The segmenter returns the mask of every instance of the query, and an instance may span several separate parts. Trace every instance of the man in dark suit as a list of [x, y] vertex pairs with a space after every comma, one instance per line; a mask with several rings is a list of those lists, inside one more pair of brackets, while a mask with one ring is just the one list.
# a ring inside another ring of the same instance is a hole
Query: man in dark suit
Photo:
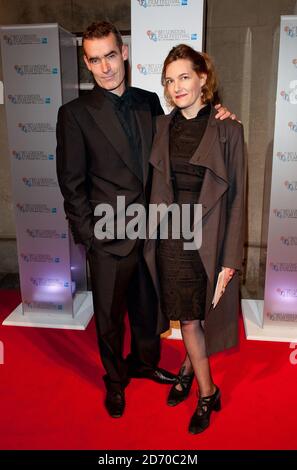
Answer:
[[[84, 59], [96, 82], [92, 92], [62, 106], [59, 111], [57, 127], [57, 170], [60, 187], [64, 198], [65, 213], [69, 221], [75, 242], [84, 244], [87, 250], [91, 276], [95, 318], [101, 359], [106, 371], [104, 378], [107, 390], [105, 404], [110, 416], [117, 417], [122, 415], [125, 405], [124, 390], [131, 377], [144, 377], [163, 383], [174, 383], [175, 375], [157, 367], [160, 357], [160, 342], [159, 333], [166, 328], [167, 322], [158, 315], [155, 293], [142, 255], [143, 241], [130, 239], [98, 240], [94, 235], [95, 218], [94, 209], [99, 203], [110, 203], [116, 215], [118, 196], [125, 196], [126, 207], [132, 203], [147, 204], [146, 189], [149, 180], [148, 161], [153, 137], [155, 116], [163, 113], [157, 94], [126, 86], [124, 62], [128, 57], [128, 52], [117, 29], [108, 22], [92, 23], [83, 36]], [[123, 359], [124, 313], [127, 308], [131, 332], [131, 352], [127, 359]]]
[[[124, 391], [131, 377], [148, 378], [160, 383], [171, 384], [175, 382], [176, 376], [158, 366], [160, 355], [160, 333], [168, 328], [168, 322], [157, 309], [157, 298], [143, 256], [143, 240], [126, 238], [99, 239], [94, 236], [94, 227], [98, 219], [94, 215], [94, 208], [99, 204], [109, 204], [114, 210], [115, 218], [124, 214], [117, 214], [118, 196], [125, 197], [125, 208], [135, 203], [147, 206], [150, 185], [149, 158], [154, 133], [156, 116], [163, 113], [157, 94], [126, 86], [124, 61], [128, 59], [128, 51], [117, 29], [109, 22], [98, 22], [89, 26], [83, 36], [84, 59], [95, 80], [95, 87], [90, 93], [64, 105], [59, 110], [57, 128], [57, 172], [65, 209], [75, 242], [84, 244], [87, 250], [91, 276], [95, 318], [101, 359], [106, 372], [104, 379], [107, 391], [105, 402], [106, 409], [112, 417], [120, 417], [123, 413], [125, 405]], [[124, 313], [128, 311], [131, 333], [131, 351], [127, 359], [123, 359]], [[219, 117], [227, 117], [231, 114], [222, 108]]]

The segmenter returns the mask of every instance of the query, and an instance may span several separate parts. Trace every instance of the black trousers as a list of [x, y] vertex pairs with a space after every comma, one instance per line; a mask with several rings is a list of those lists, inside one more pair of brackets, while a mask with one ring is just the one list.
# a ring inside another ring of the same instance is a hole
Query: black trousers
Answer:
[[[105, 252], [100, 244], [95, 241], [88, 254], [91, 277], [95, 318], [99, 348], [102, 362], [106, 372], [104, 379], [107, 387], [116, 390], [125, 388], [129, 382], [128, 373], [128, 366], [141, 370], [157, 367], [160, 357], [160, 336], [156, 335], [157, 313], [157, 297], [146, 265], [143, 256], [143, 242], [138, 240], [129, 255], [122, 257]], [[127, 359], [123, 359], [124, 323], [124, 317], [126, 310], [128, 314], [131, 334], [131, 350]]]

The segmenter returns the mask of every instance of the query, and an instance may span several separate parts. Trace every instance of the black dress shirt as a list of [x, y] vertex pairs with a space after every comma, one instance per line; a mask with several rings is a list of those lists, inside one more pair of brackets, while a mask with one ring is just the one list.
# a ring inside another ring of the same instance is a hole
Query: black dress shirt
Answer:
[[135, 109], [136, 103], [133, 96], [133, 90], [128, 86], [122, 96], [119, 96], [109, 91], [103, 90], [106, 97], [111, 101], [117, 116], [128, 138], [131, 149], [131, 155], [136, 173], [140, 180], [143, 180], [142, 156], [141, 141], [140, 134], [135, 114]]

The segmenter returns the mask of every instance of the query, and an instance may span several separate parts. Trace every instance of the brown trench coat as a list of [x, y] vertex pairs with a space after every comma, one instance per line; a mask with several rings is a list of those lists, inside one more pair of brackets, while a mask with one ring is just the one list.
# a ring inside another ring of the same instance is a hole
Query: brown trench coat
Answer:
[[[239, 282], [238, 271], [229, 283], [224, 294], [214, 310], [211, 304], [218, 274], [222, 266], [233, 268], [240, 270], [242, 265], [245, 211], [244, 207], [245, 193], [245, 168], [243, 130], [242, 124], [229, 119], [222, 121], [215, 119], [216, 110], [212, 108], [207, 127], [201, 142], [190, 160], [190, 164], [207, 167], [198, 203], [202, 205], [202, 243], [199, 253], [205, 268], [208, 278], [205, 319], [205, 334], [207, 351], [208, 355], [218, 352], [236, 345], [238, 337]], [[150, 204], [156, 204], [164, 203], [168, 206], [174, 202], [173, 188], [170, 177], [169, 148], [169, 128], [170, 122], [176, 110], [173, 110], [171, 114], [158, 117], [156, 134], [149, 163], [153, 166], [153, 177]], [[158, 295], [160, 294], [156, 261], [156, 240], [151, 238], [145, 241], [144, 255]], [[169, 323], [160, 312], [159, 332], [167, 329]]]

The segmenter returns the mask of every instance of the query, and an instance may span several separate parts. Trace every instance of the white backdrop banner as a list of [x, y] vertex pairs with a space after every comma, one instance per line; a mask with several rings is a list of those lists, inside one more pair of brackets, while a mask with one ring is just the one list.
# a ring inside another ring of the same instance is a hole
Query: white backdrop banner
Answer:
[[296, 327], [297, 319], [297, 16], [282, 16], [280, 28], [280, 43], [277, 92], [274, 142], [271, 195], [269, 225], [264, 310], [264, 325], [275, 325], [280, 327], [285, 324], [293, 323]]
[[55, 132], [58, 108], [62, 104], [78, 96], [77, 74], [76, 38], [56, 24], [3, 26], [0, 31], [2, 60], [3, 65], [5, 105], [12, 174], [13, 198], [16, 226], [23, 313], [65, 313], [73, 315], [73, 302], [74, 292], [86, 290], [85, 256], [81, 248], [74, 246], [69, 231], [63, 208], [63, 199], [59, 189], [56, 172], [56, 137]]
[[132, 59], [132, 85], [138, 87], [156, 92], [159, 96], [165, 112], [166, 108], [163, 96], [163, 88], [161, 85], [161, 73], [164, 60], [171, 48], [178, 44], [183, 43], [187, 44], [199, 51], [202, 51], [203, 45], [204, 5], [204, 0], [131, 0], [131, 15]]

